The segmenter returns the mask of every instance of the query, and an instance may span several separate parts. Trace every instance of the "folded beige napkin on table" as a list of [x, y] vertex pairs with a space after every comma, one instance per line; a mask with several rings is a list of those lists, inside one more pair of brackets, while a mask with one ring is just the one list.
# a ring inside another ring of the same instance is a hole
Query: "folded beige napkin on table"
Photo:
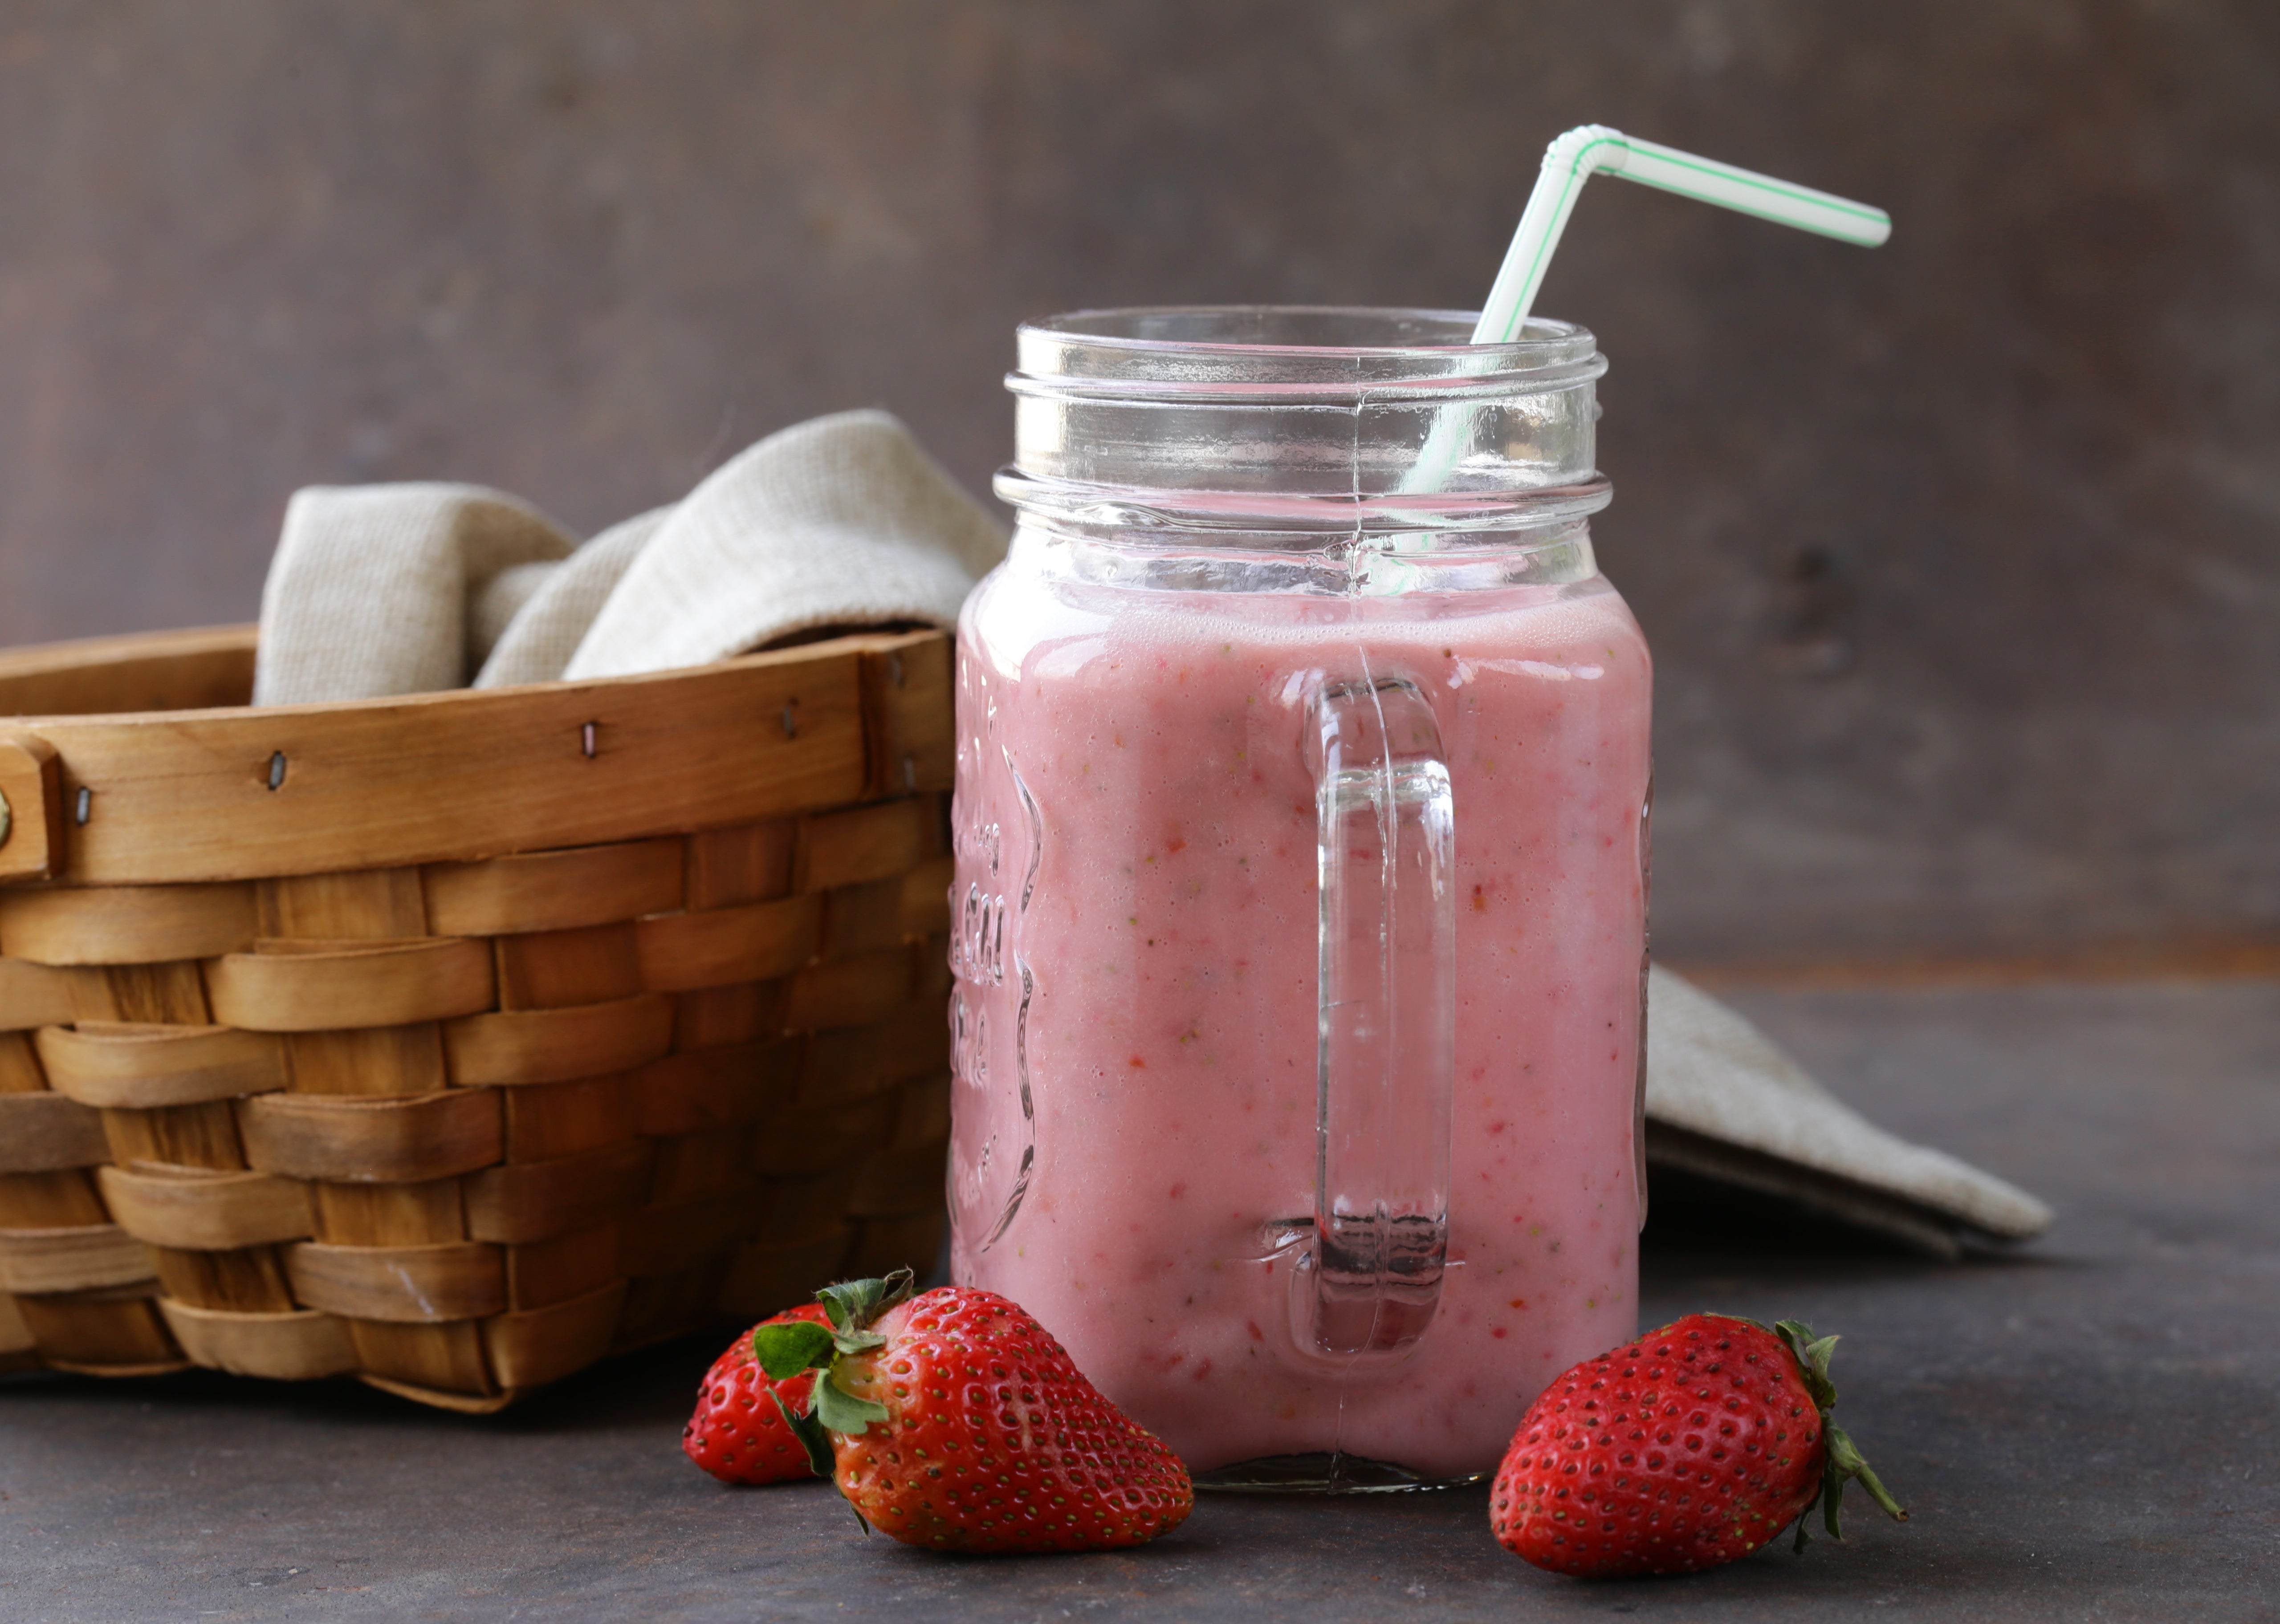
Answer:
[[[678, 503], [631, 518], [583, 543], [518, 498], [474, 486], [429, 483], [304, 489], [292, 498], [263, 598], [255, 703], [289, 704], [638, 673], [708, 663], [814, 627], [910, 622], [951, 626], [967, 590], [1005, 552], [1005, 533], [886, 412], [863, 410], [824, 417], [778, 432], [723, 465]], [[2040, 1233], [2052, 1214], [2032, 1197], [1950, 1157], [1887, 1135], [1826, 1093], [1737, 1013], [1667, 970], [1651, 974], [1645, 1112], [1648, 1162], [1777, 1197], [1937, 1255], [1954, 1256], [1965, 1241], [2017, 1241]]]
[[2017, 1242], [2037, 1235], [2053, 1221], [2051, 1209], [2024, 1191], [1944, 1153], [1910, 1143], [1876, 1127], [1829, 1094], [1739, 1013], [1673, 973], [1656, 966], [1650, 973], [1645, 1111], [1647, 1161], [1780, 1197], [1935, 1255], [1954, 1258], [1967, 1242]]

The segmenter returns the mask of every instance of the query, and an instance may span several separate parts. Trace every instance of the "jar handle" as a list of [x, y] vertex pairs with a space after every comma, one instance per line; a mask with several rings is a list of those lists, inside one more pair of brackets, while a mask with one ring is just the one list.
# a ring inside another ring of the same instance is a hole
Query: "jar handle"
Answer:
[[1315, 693], [1306, 742], [1317, 787], [1319, 860], [1318, 1157], [1312, 1240], [1295, 1277], [1294, 1329], [1310, 1351], [1335, 1355], [1398, 1351], [1418, 1341], [1434, 1319], [1446, 1262], [1455, 1009], [1453, 804], [1438, 727], [1425, 694], [1402, 677], [1325, 683]]

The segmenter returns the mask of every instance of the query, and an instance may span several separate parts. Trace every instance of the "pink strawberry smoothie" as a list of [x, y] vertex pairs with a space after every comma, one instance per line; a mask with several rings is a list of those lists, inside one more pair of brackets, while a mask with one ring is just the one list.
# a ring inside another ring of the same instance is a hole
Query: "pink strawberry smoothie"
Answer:
[[[1444, 1478], [1493, 1469], [1525, 1409], [1552, 1375], [1635, 1333], [1638, 1212], [1633, 1136], [1645, 921], [1642, 821], [1649, 780], [1649, 654], [1626, 605], [1602, 577], [1568, 586], [1364, 598], [1112, 589], [1000, 569], [969, 602], [961, 630], [957, 840], [957, 1100], [951, 1177], [954, 1278], [1014, 1299], [1064, 1343], [1084, 1374], [1198, 1471], [1259, 1457], [1336, 1450]], [[1290, 1260], [1272, 1254], [1275, 1223], [1312, 1211], [1316, 1147], [1316, 804], [1301, 742], [1303, 673], [1357, 671], [1360, 648], [1373, 672], [1406, 676], [1430, 697], [1446, 750], [1455, 804], [1458, 994], [1449, 1266], [1434, 1323], [1406, 1353], [1339, 1361], [1301, 1351], [1290, 1329]]]

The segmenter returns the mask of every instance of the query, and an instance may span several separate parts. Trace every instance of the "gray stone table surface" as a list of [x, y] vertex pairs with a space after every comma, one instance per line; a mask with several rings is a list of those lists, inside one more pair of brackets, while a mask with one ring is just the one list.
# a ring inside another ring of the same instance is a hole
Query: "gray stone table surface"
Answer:
[[828, 1489], [726, 1489], [682, 1460], [676, 1432], [710, 1349], [682, 1343], [592, 1372], [500, 1417], [431, 1414], [357, 1387], [294, 1389], [194, 1375], [121, 1385], [42, 1376], [0, 1385], [0, 1620], [874, 1619], [899, 1610], [952, 1619], [1518, 1619], [1668, 1614], [1688, 1619], [2273, 1620], [2280, 1609], [2280, 987], [2245, 983], [1745, 992], [1736, 999], [1834, 1088], [1892, 1128], [1969, 1157], [2045, 1196], [2062, 1213], [2051, 1235], [2027, 1251], [1945, 1266], [1853, 1244], [1663, 1189], [1645, 1251], [1645, 1312], [1653, 1320], [1696, 1307], [1801, 1318], [1841, 1333], [1841, 1414], [1915, 1514], [1906, 1528], [1856, 1515], [1846, 1546], [1770, 1550], [1728, 1569], [1677, 1580], [1587, 1585], [1539, 1573], [1500, 1551], [1485, 1532], [1485, 1491], [1333, 1502], [1208, 1498], [1176, 1534], [1138, 1551], [1063, 1559], [953, 1559], [866, 1538]]

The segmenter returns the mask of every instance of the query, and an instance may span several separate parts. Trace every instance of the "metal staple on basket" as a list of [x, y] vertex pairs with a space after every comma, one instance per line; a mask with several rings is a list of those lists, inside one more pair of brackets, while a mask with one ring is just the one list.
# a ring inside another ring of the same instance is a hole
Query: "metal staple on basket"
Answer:
[[948, 1112], [948, 797], [952, 757], [950, 647], [941, 634], [854, 635], [656, 677], [252, 711], [252, 635], [232, 630], [0, 653], [0, 789], [12, 812], [0, 850], [0, 1365], [136, 1375], [193, 1365], [287, 1380], [350, 1374], [433, 1405], [488, 1410], [605, 1355], [729, 1316], [754, 1319], [845, 1273], [931, 1266], [939, 1243]]

